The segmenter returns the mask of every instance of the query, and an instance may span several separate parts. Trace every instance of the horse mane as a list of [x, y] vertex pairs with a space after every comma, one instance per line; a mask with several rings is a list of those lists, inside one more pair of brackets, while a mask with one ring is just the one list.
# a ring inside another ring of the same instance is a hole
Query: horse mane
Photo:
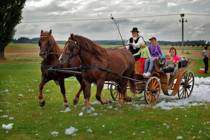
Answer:
[[102, 56], [107, 55], [107, 52], [105, 48], [103, 48], [91, 40], [85, 37], [78, 35], [73, 35], [73, 40], [77, 41], [80, 45], [81, 49], [82, 49], [90, 53], [95, 56], [98, 60], [101, 60], [102, 58]]
[[58, 58], [59, 58], [60, 54], [61, 56], [61, 51], [57, 43], [51, 33], [49, 40], [52, 45], [53, 51]]

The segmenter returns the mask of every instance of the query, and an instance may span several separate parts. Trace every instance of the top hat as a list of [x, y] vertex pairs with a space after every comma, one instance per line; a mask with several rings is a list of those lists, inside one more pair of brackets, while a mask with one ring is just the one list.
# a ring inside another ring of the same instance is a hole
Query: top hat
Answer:
[[137, 27], [133, 27], [133, 29], [129, 32], [135, 32], [139, 33], [138, 28]]

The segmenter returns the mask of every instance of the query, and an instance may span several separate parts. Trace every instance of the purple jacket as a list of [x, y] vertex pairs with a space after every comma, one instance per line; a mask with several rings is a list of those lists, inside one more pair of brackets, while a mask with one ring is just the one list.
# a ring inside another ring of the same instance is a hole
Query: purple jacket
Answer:
[[155, 46], [154, 46], [151, 44], [149, 44], [149, 49], [151, 56], [151, 57], [160, 58], [162, 56], [162, 52], [160, 48], [160, 45], [159, 44]]

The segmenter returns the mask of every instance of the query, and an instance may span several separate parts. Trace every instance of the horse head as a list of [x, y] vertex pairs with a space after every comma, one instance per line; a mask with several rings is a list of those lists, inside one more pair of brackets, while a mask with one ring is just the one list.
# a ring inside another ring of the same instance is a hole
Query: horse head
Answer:
[[49, 31], [49, 32], [41, 30], [39, 42], [40, 51], [39, 54], [43, 59], [47, 59], [50, 54], [54, 54], [58, 56], [59, 58], [60, 52], [60, 51], [52, 35], [52, 30]]
[[72, 33], [68, 39], [68, 41], [66, 41], [63, 51], [63, 52], [59, 58], [60, 63], [66, 65], [72, 65], [70, 66], [74, 65], [74, 62], [78, 60], [79, 59], [80, 59], [79, 55], [80, 49], [80, 47], [78, 43], [75, 39], [73, 34]]

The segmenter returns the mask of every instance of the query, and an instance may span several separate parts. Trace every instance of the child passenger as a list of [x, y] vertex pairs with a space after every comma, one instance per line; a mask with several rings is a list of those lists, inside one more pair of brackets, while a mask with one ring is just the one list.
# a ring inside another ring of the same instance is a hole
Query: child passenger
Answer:
[[167, 60], [168, 62], [172, 62], [172, 63], [177, 65], [179, 63], [180, 59], [180, 58], [177, 54], [177, 52], [175, 48], [173, 47], [171, 47], [169, 51], [169, 56]]
[[134, 56], [135, 58], [135, 55], [139, 55], [139, 53], [141, 57], [140, 58], [138, 61], [140, 62], [140, 70], [141, 72], [139, 73], [143, 73], [143, 76], [150, 76], [150, 74], [146, 75], [145, 75], [148, 70], [149, 67], [153, 67], [153, 63], [148, 63], [146, 66], [147, 61], [150, 61], [151, 57], [148, 47], [147, 48], [146, 44], [141, 44], [140, 47], [140, 49], [138, 53], [134, 54]]
[[172, 85], [173, 77], [175, 76], [173, 76], [176, 72], [178, 68], [178, 64], [181, 58], [181, 57], [178, 56], [177, 53], [176, 49], [173, 47], [171, 47], [169, 51], [169, 54], [167, 58], [166, 59], [166, 63], [168, 68], [172, 68], [173, 70], [173, 72], [171, 73], [167, 73], [168, 81], [169, 88], [173, 88], [172, 87], [173, 83]]
[[150, 43], [149, 46], [149, 50], [151, 55], [153, 59], [153, 60], [158, 59], [162, 57], [162, 52], [159, 44], [156, 38], [157, 37], [153, 37], [149, 39]]
[[154, 64], [154, 60], [156, 60], [162, 57], [162, 52], [160, 46], [157, 41], [156, 37], [153, 37], [149, 39], [150, 42], [149, 47], [149, 51], [151, 56], [149, 60], [148, 58], [145, 62], [144, 72], [143, 76], [145, 77], [149, 77], [150, 76], [153, 69]]

